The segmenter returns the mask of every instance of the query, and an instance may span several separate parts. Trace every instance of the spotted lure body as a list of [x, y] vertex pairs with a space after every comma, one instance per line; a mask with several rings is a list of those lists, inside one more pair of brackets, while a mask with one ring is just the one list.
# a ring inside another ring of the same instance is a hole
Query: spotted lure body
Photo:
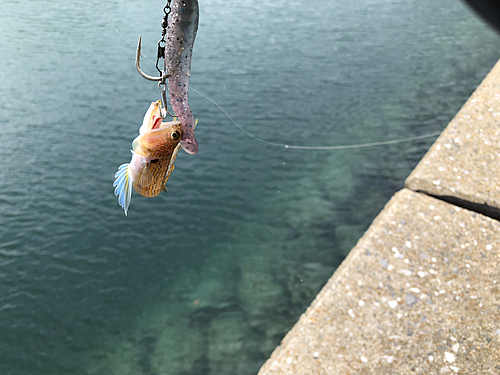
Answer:
[[170, 101], [176, 115], [182, 124], [183, 130], [183, 136], [181, 142], [182, 148], [190, 154], [196, 154], [198, 151], [198, 144], [194, 135], [195, 123], [188, 101], [188, 95], [191, 70], [191, 62], [193, 47], [198, 27], [199, 11], [198, 0], [173, 0], [168, 22], [165, 58], [167, 65]]
[[145, 197], [154, 197], [159, 195], [162, 191], [166, 191], [165, 185], [174, 167], [174, 163], [181, 146], [180, 142], [183, 134], [183, 127], [179, 121], [175, 121], [162, 123], [162, 119], [159, 110], [160, 100], [151, 104], [144, 118], [143, 123], [139, 130], [139, 136], [135, 138], [132, 144], [132, 159], [130, 163], [122, 164], [116, 173], [114, 184], [115, 189], [114, 193], [118, 198], [119, 205], [123, 208], [126, 216], [131, 201], [132, 187], [138, 193]]

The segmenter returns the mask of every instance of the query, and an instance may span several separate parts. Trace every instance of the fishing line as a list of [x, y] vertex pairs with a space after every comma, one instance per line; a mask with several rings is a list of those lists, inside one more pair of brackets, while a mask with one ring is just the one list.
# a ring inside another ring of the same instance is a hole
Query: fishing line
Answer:
[[[135, 50], [137, 47], [135, 46], [126, 39], [115, 26], [108, 16], [100, 0], [97, 0], [98, 3], [104, 16], [112, 27], [121, 38], [131, 47]], [[152, 60], [147, 56], [141, 53], [141, 57], [142, 56], [148, 60], [153, 64], [155, 65], [155, 62]]]
[[[355, 149], [389, 145], [410, 142], [439, 136], [441, 132], [428, 133], [423, 135], [394, 140], [357, 144], [326, 146], [298, 146], [272, 142], [261, 139], [252, 134], [247, 131], [233, 119], [225, 109], [214, 100], [195, 89], [191, 87], [192, 90], [216, 106], [226, 117], [226, 118], [242, 132], [249, 137], [257, 141], [271, 146], [280, 147], [291, 149], [316, 150], [334, 150]], [[114, 25], [108, 16], [100, 0], [97, 0], [104, 15], [112, 27], [123, 40], [131, 47], [135, 50], [137, 48], [126, 39]], [[155, 64], [150, 58], [142, 54], [141, 55], [153, 64]]]
[[246, 135], [255, 140], [269, 145], [293, 149], [316, 150], [332, 150], [351, 149], [371, 147], [395, 144], [414, 141], [434, 137], [440, 135], [442, 132], [435, 132], [413, 137], [401, 139], [385, 141], [365, 143], [361, 144], [340, 145], [332, 146], [297, 146], [279, 143], [271, 142], [261, 139], [252, 134], [247, 131], [231, 118], [228, 112], [223, 109], [217, 102], [193, 88], [190, 88], [195, 92], [209, 101], [219, 108], [227, 118], [231, 122]]

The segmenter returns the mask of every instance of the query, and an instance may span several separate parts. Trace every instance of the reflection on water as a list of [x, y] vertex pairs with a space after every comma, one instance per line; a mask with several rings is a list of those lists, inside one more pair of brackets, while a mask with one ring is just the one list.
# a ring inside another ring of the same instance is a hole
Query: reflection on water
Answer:
[[[116, 202], [111, 185], [117, 166], [130, 158], [129, 148], [150, 102], [158, 99], [157, 87], [139, 77], [134, 68], [134, 51], [114, 32], [97, 1], [5, 1], [0, 6], [0, 122], [1, 128], [0, 215], [0, 374], [254, 374], [300, 315], [391, 195], [397, 190], [433, 140], [425, 140], [379, 148], [337, 151], [307, 151], [272, 148], [251, 140], [232, 126], [217, 108], [197, 94], [191, 93], [192, 109], [200, 121], [196, 132], [201, 151], [194, 157], [182, 152], [169, 182], [169, 193], [151, 200], [136, 196], [127, 219]], [[272, 142], [306, 145], [336, 145], [402, 138], [442, 130], [498, 58], [499, 38], [458, 1], [317, 1], [313, 7], [298, 1], [201, 1], [200, 27], [193, 58], [192, 86], [222, 104], [248, 131]], [[162, 1], [101, 1], [108, 17], [133, 44], [142, 33], [144, 52], [152, 57], [159, 36]]]

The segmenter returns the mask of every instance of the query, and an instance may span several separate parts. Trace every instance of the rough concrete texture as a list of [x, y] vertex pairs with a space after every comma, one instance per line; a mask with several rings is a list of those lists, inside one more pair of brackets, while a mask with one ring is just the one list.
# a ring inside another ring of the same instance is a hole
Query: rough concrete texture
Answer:
[[[406, 181], [406, 187], [416, 191], [423, 191], [434, 196], [451, 196], [465, 201], [495, 207], [494, 211], [500, 209], [500, 83], [500, 62], [498, 62], [456, 116], [450, 123]], [[500, 219], [500, 210], [492, 214], [487, 214]], [[487, 206], [486, 210], [478, 209], [484, 212], [489, 211]]]
[[[294, 374], [500, 374], [500, 222], [422, 194], [404, 189], [393, 197], [295, 326], [260, 370], [259, 375]], [[461, 133], [461, 139], [466, 139], [466, 133]]]

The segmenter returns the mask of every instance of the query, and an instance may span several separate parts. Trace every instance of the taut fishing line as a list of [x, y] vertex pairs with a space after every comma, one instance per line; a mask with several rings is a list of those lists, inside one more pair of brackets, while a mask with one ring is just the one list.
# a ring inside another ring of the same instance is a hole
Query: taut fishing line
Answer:
[[331, 150], [350, 149], [371, 147], [394, 144], [408, 142], [437, 136], [442, 132], [436, 132], [408, 138], [386, 141], [365, 143], [361, 144], [342, 145], [332, 146], [297, 146], [271, 142], [259, 138], [248, 132], [234, 120], [230, 116], [218, 103], [200, 92], [192, 88], [192, 90], [212, 103], [220, 109], [230, 122], [231, 122], [246, 135], [258, 141], [269, 145], [293, 149], [318, 150]]
[[[428, 133], [423, 135], [400, 139], [385, 141], [364, 143], [360, 144], [341, 145], [331, 146], [303, 146], [289, 145], [281, 143], [270, 142], [259, 138], [247, 131], [233, 119], [225, 109], [214, 100], [195, 89], [196, 88], [191, 87], [192, 90], [213, 104], [224, 114], [226, 118], [242, 132], [249, 137], [259, 142], [272, 146], [281, 147], [289, 149], [318, 150], [331, 150], [354, 149], [372, 147], [389, 145], [410, 142], [439, 136], [441, 132]], [[127, 44], [135, 50], [137, 48], [126, 39], [114, 25], [108, 16], [100, 0], [97, 0], [104, 16], [115, 31]], [[141, 55], [154, 65], [156, 64], [149, 58], [145, 55]]]

